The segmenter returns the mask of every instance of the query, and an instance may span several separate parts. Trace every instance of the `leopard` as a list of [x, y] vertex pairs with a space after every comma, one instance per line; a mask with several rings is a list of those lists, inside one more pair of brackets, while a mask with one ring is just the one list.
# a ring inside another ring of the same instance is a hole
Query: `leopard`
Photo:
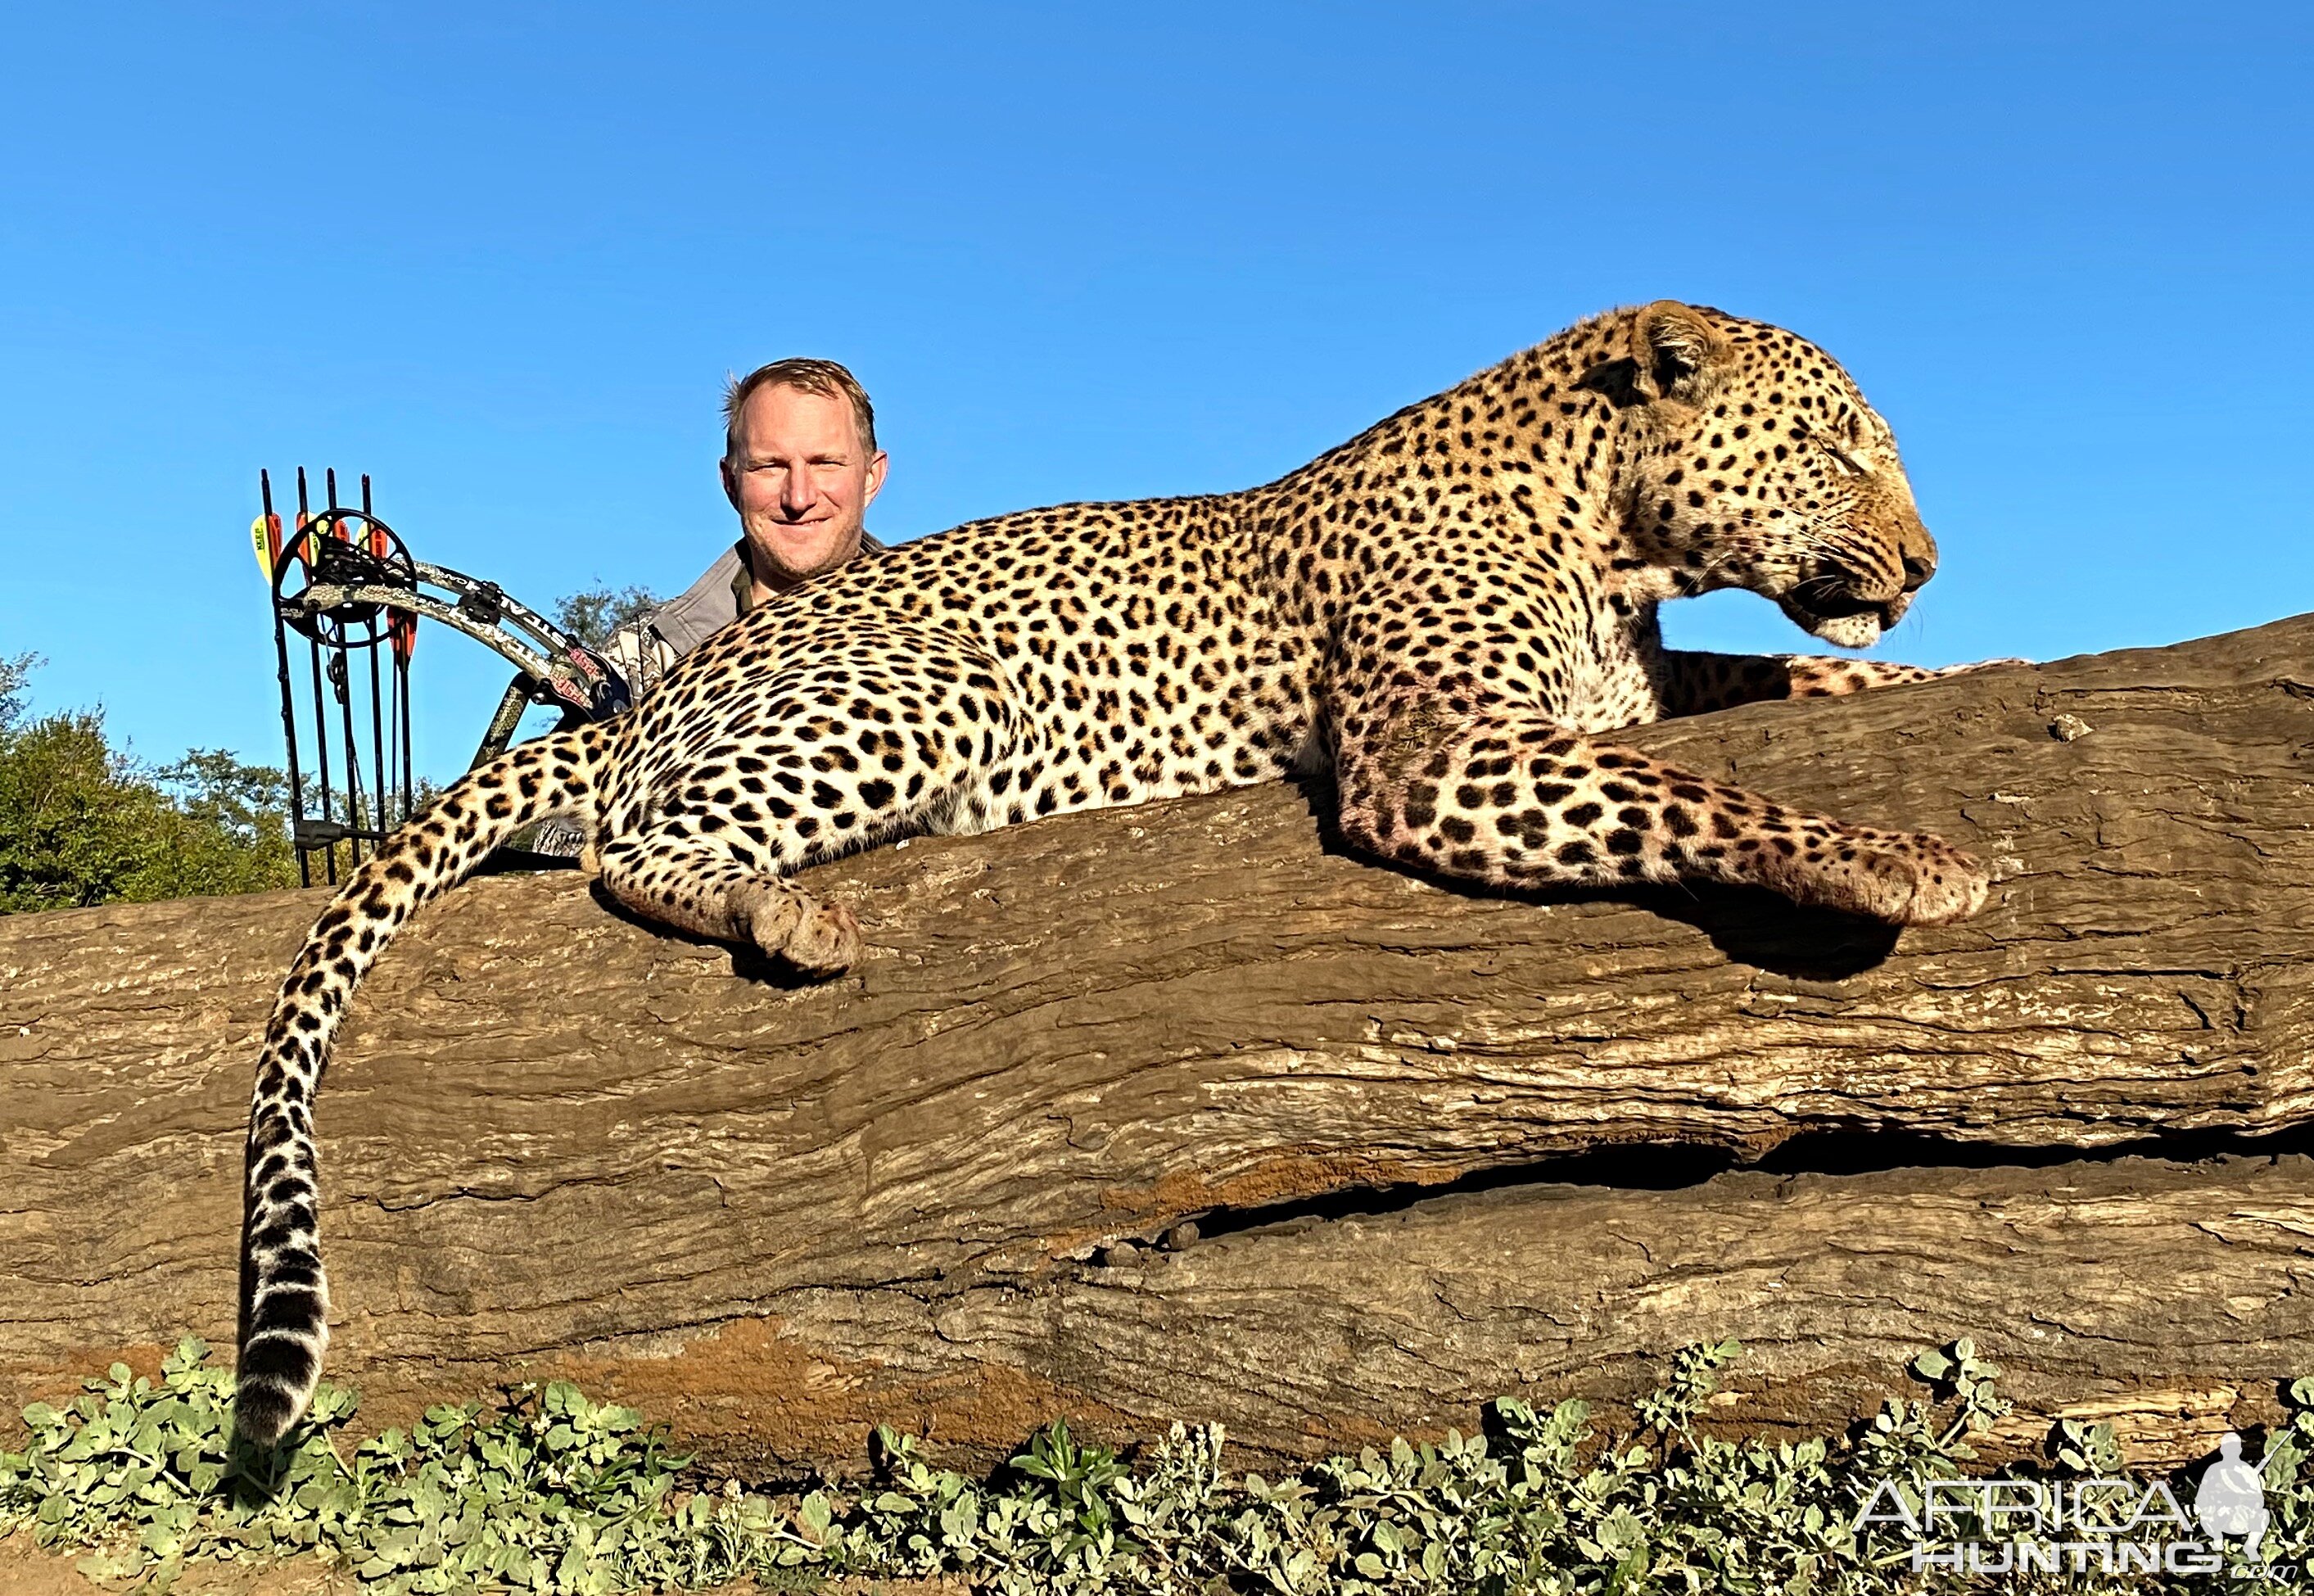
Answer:
[[1727, 883], [1900, 928], [1960, 921], [1986, 904], [1987, 868], [1939, 836], [1836, 819], [1642, 754], [1611, 735], [1621, 728], [1762, 701], [1841, 696], [1950, 673], [1841, 655], [1736, 656], [1665, 647], [1659, 606], [1718, 589], [1749, 589], [1834, 648], [1863, 650], [1900, 621], [1939, 563], [1890, 428], [1834, 358], [1791, 331], [1704, 305], [1665, 300], [1597, 314], [1381, 422], [1285, 477], [1242, 491], [1018, 511], [919, 539], [758, 605], [676, 665], [627, 712], [532, 740], [460, 779], [349, 876], [289, 966], [262, 1036], [246, 1145], [235, 1427], [253, 1444], [278, 1444], [308, 1408], [329, 1337], [314, 1112], [331, 1040], [361, 978], [417, 909], [465, 878], [517, 829], [548, 816], [576, 816], [596, 892], [643, 920], [765, 955], [787, 980], [829, 978], [864, 957], [859, 920], [797, 878], [806, 866], [920, 834], [960, 834], [1287, 777], [1312, 786], [1344, 843], [1384, 866], [1494, 891], [1625, 890], [1644, 883]]

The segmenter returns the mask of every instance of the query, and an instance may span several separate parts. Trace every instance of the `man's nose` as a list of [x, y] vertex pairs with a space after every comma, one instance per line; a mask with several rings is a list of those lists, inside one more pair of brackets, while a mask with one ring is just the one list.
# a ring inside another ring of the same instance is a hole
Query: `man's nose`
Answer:
[[793, 514], [812, 508], [818, 496], [813, 472], [807, 469], [791, 469], [785, 472], [782, 493], [782, 507]]

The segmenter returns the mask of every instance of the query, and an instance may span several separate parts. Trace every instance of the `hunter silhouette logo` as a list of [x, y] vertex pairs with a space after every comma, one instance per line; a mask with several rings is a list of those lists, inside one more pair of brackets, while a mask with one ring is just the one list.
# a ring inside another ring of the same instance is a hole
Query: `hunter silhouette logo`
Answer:
[[2166, 1478], [2146, 1480], [2121, 1474], [2062, 1480], [1991, 1477], [1971, 1479], [1881, 1480], [1866, 1499], [1853, 1524], [1859, 1533], [1903, 1530], [1912, 1571], [1974, 1575], [2102, 1572], [2106, 1574], [2215, 1574], [2227, 1565], [2230, 1540], [2239, 1540], [2235, 1556], [2278, 1578], [2262, 1547], [2273, 1519], [2265, 1501], [2264, 1461], [2255, 1466], [2242, 1459], [2240, 1435], [2228, 1432], [2195, 1490], [2190, 1515]]
[[[2221, 1440], [2219, 1459], [2209, 1466], [2196, 1489], [2194, 1503], [2195, 1516], [2212, 1544], [2221, 1546], [2229, 1536], [2243, 1536], [2243, 1553], [2253, 1560], [2258, 1559], [2260, 1544], [2271, 1520], [2264, 1500], [2263, 1461], [2255, 1467], [2242, 1460], [2240, 1435], [2229, 1431]], [[2266, 1462], [2273, 1455], [2269, 1447]]]

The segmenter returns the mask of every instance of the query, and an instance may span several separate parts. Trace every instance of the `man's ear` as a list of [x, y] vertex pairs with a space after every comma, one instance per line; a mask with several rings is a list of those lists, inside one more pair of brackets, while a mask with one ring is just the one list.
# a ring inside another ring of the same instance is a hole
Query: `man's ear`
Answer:
[[736, 511], [740, 509], [740, 500], [737, 485], [729, 454], [719, 463], [721, 483], [728, 500]]
[[1691, 401], [1709, 389], [1728, 351], [1727, 343], [1705, 314], [1693, 306], [1674, 300], [1657, 300], [1640, 309], [1633, 318], [1630, 349], [1633, 366], [1632, 387], [1641, 398], [1650, 401], [1668, 397]]
[[888, 475], [888, 457], [886, 452], [879, 450], [870, 462], [867, 474], [861, 505], [863, 510], [877, 497]]

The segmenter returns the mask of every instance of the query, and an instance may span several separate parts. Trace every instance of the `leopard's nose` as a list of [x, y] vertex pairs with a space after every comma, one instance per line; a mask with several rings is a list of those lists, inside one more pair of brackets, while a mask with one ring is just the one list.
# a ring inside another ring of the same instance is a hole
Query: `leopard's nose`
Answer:
[[1892, 541], [1900, 555], [1903, 578], [1903, 591], [1910, 593], [1917, 590], [1933, 577], [1938, 565], [1938, 546], [1919, 516], [1908, 502], [1897, 507]]

